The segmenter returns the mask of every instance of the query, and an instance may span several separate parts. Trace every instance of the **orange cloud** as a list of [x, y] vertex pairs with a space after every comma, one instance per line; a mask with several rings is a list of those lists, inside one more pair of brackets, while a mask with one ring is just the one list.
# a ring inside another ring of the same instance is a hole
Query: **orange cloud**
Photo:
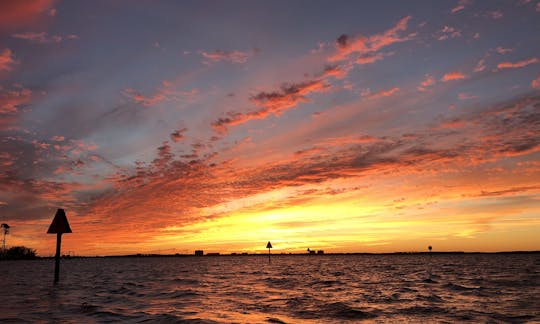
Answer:
[[523, 60], [515, 62], [502, 62], [497, 65], [498, 70], [499, 69], [512, 68], [519, 68], [527, 66], [531, 64], [534, 64], [538, 62], [538, 58], [534, 57], [526, 60]]
[[320, 76], [322, 78], [334, 77], [337, 79], [341, 79], [345, 77], [350, 67], [344, 67], [337, 65], [328, 65], [330, 66], [326, 66]]
[[10, 71], [15, 63], [13, 52], [8, 47], [1, 52], [0, 53], [0, 71]]
[[540, 74], [537, 78], [531, 81], [531, 87], [535, 89], [540, 90]]
[[444, 75], [441, 79], [441, 81], [445, 82], [455, 80], [465, 79], [466, 77], [465, 75], [460, 72], [451, 72], [444, 74]]
[[284, 111], [296, 107], [299, 103], [308, 101], [306, 96], [312, 93], [326, 91], [330, 86], [321, 79], [316, 79], [293, 84], [284, 84], [279, 91], [267, 92], [260, 92], [249, 99], [257, 106], [262, 107], [260, 109], [246, 113], [229, 112], [226, 117], [220, 118], [212, 124], [214, 129], [221, 133], [225, 133], [228, 126], [238, 125], [254, 119], [263, 119], [271, 115], [279, 115]]
[[362, 91], [361, 96], [366, 97], [369, 99], [375, 99], [385, 97], [389, 97], [395, 94], [400, 90], [398, 87], [395, 87], [390, 89], [377, 91], [378, 92], [373, 92], [368, 88]]
[[26, 0], [22, 1], [18, 0], [4, 0], [0, 2], [0, 29], [11, 29], [27, 25], [33, 22], [45, 13], [49, 13], [52, 6], [55, 1], [53, 0]]
[[393, 27], [381, 34], [376, 34], [369, 37], [360, 36], [353, 38], [344, 34], [337, 39], [336, 46], [337, 53], [336, 53], [328, 58], [330, 62], [343, 60], [356, 53], [365, 55], [371, 53], [376, 52], [384, 47], [392, 44], [409, 40], [413, 36], [400, 36], [399, 33], [406, 30], [408, 22], [411, 18], [411, 15], [403, 18]]

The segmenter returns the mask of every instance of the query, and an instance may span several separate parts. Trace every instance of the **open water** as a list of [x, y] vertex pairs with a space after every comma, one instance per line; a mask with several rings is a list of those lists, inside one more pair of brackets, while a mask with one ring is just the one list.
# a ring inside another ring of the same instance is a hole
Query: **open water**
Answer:
[[271, 265], [265, 256], [163, 257], [88, 258], [61, 260], [61, 282], [55, 286], [53, 282], [54, 260], [0, 261], [0, 322], [62, 323], [141, 322], [156, 323], [305, 323], [390, 322], [540, 322], [540, 254], [437, 254], [431, 255], [329, 255], [301, 256], [273, 255]]

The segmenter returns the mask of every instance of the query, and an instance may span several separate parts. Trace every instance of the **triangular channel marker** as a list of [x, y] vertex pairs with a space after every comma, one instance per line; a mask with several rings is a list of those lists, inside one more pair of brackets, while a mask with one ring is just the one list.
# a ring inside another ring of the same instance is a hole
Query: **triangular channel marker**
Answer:
[[270, 241], [268, 241], [266, 248], [271, 249], [272, 247], [272, 245]]
[[73, 233], [71, 229], [64, 210], [62, 209], [58, 209], [54, 218], [47, 232], [49, 234], [69, 233]]
[[69, 224], [64, 209], [58, 209], [52, 222], [47, 232], [49, 234], [57, 234], [56, 250], [55, 259], [55, 270], [54, 283], [56, 284], [59, 280], [60, 254], [61, 256], [61, 237], [63, 233], [72, 233], [72, 231]]

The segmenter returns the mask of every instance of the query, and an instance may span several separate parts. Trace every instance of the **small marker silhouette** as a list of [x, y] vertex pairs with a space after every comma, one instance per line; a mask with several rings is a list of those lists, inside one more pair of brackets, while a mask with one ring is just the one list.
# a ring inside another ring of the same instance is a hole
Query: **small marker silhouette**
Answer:
[[268, 247], [268, 251], [269, 263], [271, 263], [270, 257], [271, 253], [270, 250], [272, 247], [272, 245], [270, 241], [269, 240], [266, 246], [267, 249]]

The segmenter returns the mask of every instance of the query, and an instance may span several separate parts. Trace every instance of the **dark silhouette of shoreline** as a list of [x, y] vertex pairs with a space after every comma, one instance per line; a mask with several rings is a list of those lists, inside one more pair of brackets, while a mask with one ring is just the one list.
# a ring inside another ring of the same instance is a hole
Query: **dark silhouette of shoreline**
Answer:
[[[391, 255], [400, 256], [423, 255], [486, 255], [509, 254], [540, 254], [540, 251], [511, 251], [489, 252], [475, 252], [453, 251], [440, 251], [438, 252], [397, 252], [377, 253], [361, 252], [339, 253], [312, 254], [302, 253], [277, 253], [273, 256], [286, 256], [297, 257], [301, 256], [315, 258], [327, 256], [355, 256], [359, 255], [374, 256], [384, 256]], [[149, 258], [172, 257], [183, 257], [203, 258], [210, 257], [240, 257], [238, 258], [249, 256], [268, 257], [268, 254], [264, 253], [236, 253], [211, 253], [202, 255], [186, 254], [174, 253], [176, 254], [141, 254], [143, 253], [120, 255], [86, 256], [71, 256], [67, 255], [61, 257], [67, 259], [96, 258]], [[38, 256], [34, 259], [54, 259], [54, 256]]]

